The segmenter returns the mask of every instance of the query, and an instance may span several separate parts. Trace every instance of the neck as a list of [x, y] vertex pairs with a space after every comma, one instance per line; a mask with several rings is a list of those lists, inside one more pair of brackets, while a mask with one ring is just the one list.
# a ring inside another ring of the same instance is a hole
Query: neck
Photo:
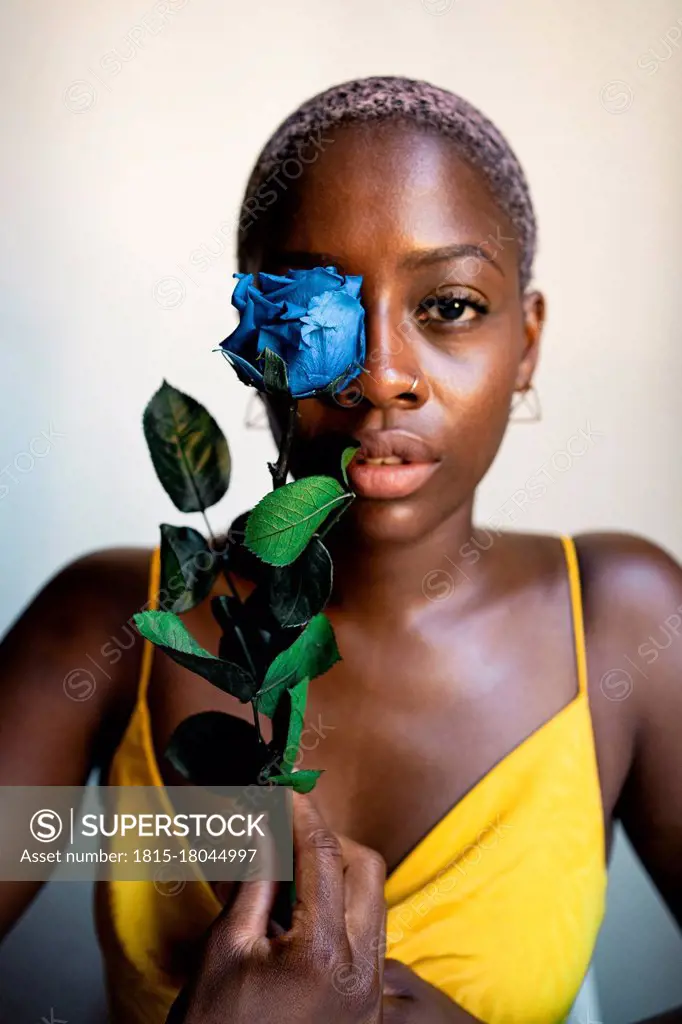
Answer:
[[473, 582], [480, 582], [481, 570], [472, 555], [474, 548], [472, 541], [478, 532], [472, 525], [473, 497], [434, 530], [418, 539], [404, 542], [371, 538], [361, 535], [354, 527], [352, 510], [342, 518], [325, 540], [334, 561], [334, 588], [331, 600], [332, 604], [375, 616], [381, 611], [398, 608], [405, 611], [423, 606], [471, 599]]

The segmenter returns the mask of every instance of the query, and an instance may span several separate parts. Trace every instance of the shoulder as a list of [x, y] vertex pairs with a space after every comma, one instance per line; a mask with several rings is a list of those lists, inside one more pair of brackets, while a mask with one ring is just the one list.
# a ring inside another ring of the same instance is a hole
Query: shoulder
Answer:
[[76, 666], [82, 664], [87, 671], [98, 675], [99, 689], [103, 697], [110, 693], [119, 677], [125, 674], [135, 658], [139, 659], [139, 644], [127, 645], [134, 649], [130, 657], [117, 656], [123, 670], [113, 671], [112, 657], [107, 664], [105, 650], [119, 637], [134, 613], [145, 605], [148, 591], [152, 549], [125, 547], [113, 547], [89, 552], [67, 563], [50, 577], [10, 630], [6, 642], [10, 650], [31, 645], [52, 663], [57, 657]]
[[149, 549], [113, 548], [84, 554], [55, 572], [14, 622], [0, 644], [0, 776], [6, 784], [80, 784], [94, 764], [103, 765], [117, 743], [134, 705], [143, 645], [131, 619], [135, 611], [145, 606], [150, 553]]
[[57, 607], [61, 601], [65, 600], [81, 632], [93, 637], [112, 636], [132, 620], [133, 614], [147, 605], [150, 589], [153, 549], [129, 547], [112, 547], [88, 552], [67, 564], [47, 583], [46, 592], [51, 595], [53, 606]]
[[[646, 628], [661, 623], [668, 617], [679, 613], [679, 607], [682, 603], [682, 569], [673, 556], [662, 547], [638, 535], [612, 532], [578, 534], [574, 539], [579, 565], [587, 616], [598, 616], [602, 621], [620, 622], [623, 628]], [[636, 634], [629, 633], [632, 641]]]
[[89, 633], [114, 628], [144, 604], [149, 586], [153, 549], [126, 547], [112, 547], [88, 552], [64, 565], [49, 578], [32, 603], [31, 608], [39, 607], [44, 611], [51, 611], [50, 620], [67, 618], [71, 624], [68, 634], [85, 631]]
[[628, 712], [634, 716], [633, 725], [639, 730], [647, 721], [658, 720], [682, 700], [682, 642], [677, 642], [682, 636], [682, 569], [672, 554], [660, 546], [640, 536], [622, 533], [590, 533], [574, 537], [580, 570], [589, 656], [591, 646], [599, 664], [602, 693], [613, 701], [619, 700], [618, 693], [628, 693]]
[[603, 650], [601, 666], [609, 665], [598, 684], [610, 714], [601, 717], [613, 721], [622, 711], [632, 727], [629, 764], [615, 807], [632, 842], [668, 904], [682, 925], [682, 752], [679, 741], [679, 725], [682, 720], [682, 570], [670, 552], [640, 537], [621, 534], [591, 534], [576, 538], [585, 587], [587, 617], [591, 630], [591, 638]]
[[53, 593], [57, 591], [66, 591], [78, 598], [95, 598], [114, 604], [118, 598], [132, 592], [139, 594], [141, 588], [146, 591], [154, 549], [133, 547], [111, 547], [90, 551], [65, 564], [50, 577], [41, 593]]

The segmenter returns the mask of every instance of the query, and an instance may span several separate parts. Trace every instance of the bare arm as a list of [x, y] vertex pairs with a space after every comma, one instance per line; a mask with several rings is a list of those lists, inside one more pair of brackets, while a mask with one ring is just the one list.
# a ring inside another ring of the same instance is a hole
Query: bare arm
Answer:
[[[122, 637], [126, 621], [146, 601], [146, 554], [136, 549], [114, 549], [89, 555], [74, 562], [52, 578], [14, 624], [0, 646], [0, 785], [84, 785], [92, 769], [103, 761], [117, 741], [132, 705], [141, 649], [139, 638], [115, 660], [101, 654], [116, 636]], [[0, 882], [0, 939], [5, 935], [41, 886], [33, 883]]]
[[[638, 537], [606, 534], [586, 536], [579, 545], [592, 574], [599, 578], [599, 603], [604, 609], [604, 623], [609, 634], [613, 664], [621, 665], [626, 657], [631, 662], [632, 692], [627, 696], [628, 712], [632, 711], [634, 738], [629, 768], [615, 811], [641, 860], [678, 923], [682, 926], [682, 746], [679, 739], [682, 726], [682, 569], [665, 551]], [[651, 1019], [647, 1024], [682, 1024], [682, 1007]]]
[[[652, 553], [651, 573], [655, 575], [658, 599], [646, 613], [648, 629], [643, 630], [638, 652], [649, 678], [636, 694], [638, 723], [633, 764], [620, 801], [619, 815], [630, 840], [677, 922], [682, 926], [682, 746], [679, 739], [682, 726], [682, 570], [664, 554], [656, 551]], [[682, 1024], [681, 1007], [651, 1020], [650, 1024]]]

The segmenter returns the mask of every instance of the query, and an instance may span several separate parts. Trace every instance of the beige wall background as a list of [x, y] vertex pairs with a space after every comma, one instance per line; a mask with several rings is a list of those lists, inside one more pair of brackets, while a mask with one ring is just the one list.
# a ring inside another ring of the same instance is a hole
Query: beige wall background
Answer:
[[[2, 167], [2, 432], [0, 437], [1, 627], [7, 626], [49, 575], [73, 557], [98, 546], [154, 543], [159, 521], [180, 521], [156, 481], [140, 430], [142, 408], [163, 377], [195, 395], [213, 411], [230, 437], [235, 465], [233, 487], [211, 518], [220, 526], [268, 489], [269, 436], [243, 428], [248, 395], [212, 348], [229, 331], [236, 207], [253, 158], [273, 127], [305, 97], [335, 82], [365, 74], [402, 74], [425, 78], [468, 96], [505, 130], [527, 170], [541, 223], [536, 282], [548, 294], [547, 340], [537, 380], [544, 415], [541, 424], [513, 426], [480, 496], [479, 515], [527, 530], [575, 532], [599, 527], [643, 532], [682, 557], [682, 471], [679, 464], [682, 293], [678, 252], [682, 226], [680, 103], [682, 95], [682, 3], [666, 0], [344, 0], [308, 0], [247, 4], [223, 0], [119, 0], [115, 5], [81, 1], [4, 0], [0, 16]], [[619, 842], [613, 867], [609, 912], [595, 960], [602, 1021], [626, 1023], [682, 999], [682, 944], [624, 845]], [[0, 987], [33, 975], [24, 956], [29, 945], [44, 949], [34, 999], [12, 986], [13, 1007], [38, 1017], [65, 999], [81, 1009], [74, 987], [84, 971], [83, 948], [67, 963], [57, 961], [49, 908], [13, 939]], [[540, 472], [547, 485], [544, 494], [519, 509], [510, 499]], [[582, 428], [592, 437], [585, 447], [571, 440]], [[633, 686], [646, 684], [633, 670]], [[597, 1019], [592, 1008], [579, 1019]]]

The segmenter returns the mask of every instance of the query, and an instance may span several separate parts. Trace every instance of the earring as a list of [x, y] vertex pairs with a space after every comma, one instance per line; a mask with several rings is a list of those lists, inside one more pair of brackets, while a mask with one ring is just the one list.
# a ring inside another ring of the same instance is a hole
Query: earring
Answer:
[[266, 410], [263, 402], [258, 392], [254, 392], [250, 397], [245, 412], [244, 425], [246, 429], [254, 429], [262, 430], [268, 428], [268, 419]]
[[517, 423], [530, 423], [539, 422], [542, 418], [542, 412], [538, 392], [533, 384], [528, 384], [525, 387], [514, 392], [510, 409], [509, 421]]

